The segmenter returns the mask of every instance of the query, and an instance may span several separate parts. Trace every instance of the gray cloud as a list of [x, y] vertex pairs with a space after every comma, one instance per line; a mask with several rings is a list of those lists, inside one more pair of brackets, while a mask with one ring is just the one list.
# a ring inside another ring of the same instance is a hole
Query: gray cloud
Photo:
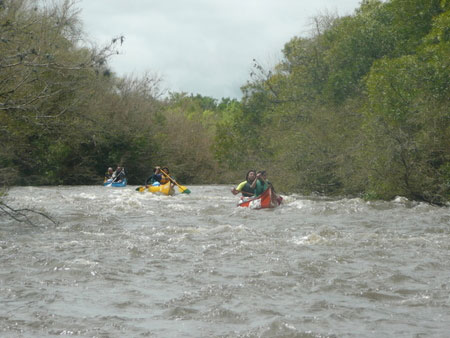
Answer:
[[263, 62], [270, 61], [274, 62], [286, 42], [296, 35], [306, 35], [311, 18], [326, 10], [342, 15], [351, 14], [359, 5], [360, 0], [317, 0], [313, 2], [301, 0], [160, 0], [81, 0], [76, 4], [81, 10], [80, 15], [89, 38], [99, 44], [108, 43], [114, 36], [125, 35], [125, 40], [120, 55], [114, 57], [110, 62], [112, 69], [121, 76], [129, 74], [138, 75], [148, 71], [160, 74], [163, 78], [166, 87], [172, 91], [181, 91], [215, 97], [240, 97], [240, 87], [248, 80], [253, 58]]

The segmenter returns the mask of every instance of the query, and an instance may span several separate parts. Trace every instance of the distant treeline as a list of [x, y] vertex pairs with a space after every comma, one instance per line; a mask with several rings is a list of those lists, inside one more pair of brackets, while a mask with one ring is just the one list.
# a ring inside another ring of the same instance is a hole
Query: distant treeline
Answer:
[[185, 184], [237, 183], [252, 168], [268, 170], [270, 179], [280, 192], [317, 193], [332, 195], [360, 196], [369, 199], [390, 199], [397, 195], [443, 205], [450, 199], [450, 0], [419, 0], [363, 1], [353, 15], [344, 17], [322, 16], [315, 18], [312, 33], [307, 37], [294, 37], [284, 46], [282, 59], [273, 67], [265, 67], [257, 60], [248, 82], [242, 88], [243, 100], [221, 99], [183, 93], [164, 93], [160, 78], [149, 73], [138, 77], [117, 77], [107, 64], [123, 40], [116, 36], [108, 47], [86, 47], [86, 39], [73, 2], [69, 0], [54, 5], [28, 0], [0, 0], [0, 178], [5, 185], [100, 184], [107, 166], [126, 166], [130, 184], [142, 184], [154, 165], [168, 166], [179, 181]]

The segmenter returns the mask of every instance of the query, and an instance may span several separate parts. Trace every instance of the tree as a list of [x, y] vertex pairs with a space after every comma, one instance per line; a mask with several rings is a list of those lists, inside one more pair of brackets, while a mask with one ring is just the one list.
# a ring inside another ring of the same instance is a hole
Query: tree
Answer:
[[46, 3], [23, 0], [13, 1], [3, 1], [0, 11], [0, 25], [2, 29], [0, 56], [0, 119], [3, 130], [0, 141], [4, 144], [0, 171], [4, 183], [38, 183], [50, 180], [54, 183], [61, 183], [54, 178], [64, 176], [68, 171], [61, 169], [61, 163], [67, 160], [73, 153], [66, 133], [74, 123], [84, 118], [80, 112], [85, 101], [86, 88], [99, 77], [103, 77], [107, 58], [115, 53], [113, 43], [97, 51], [92, 49], [78, 47], [78, 42], [83, 36], [78, 24], [77, 13], [72, 1], [66, 0], [60, 4], [47, 6]]
[[417, 53], [393, 59], [383, 59], [374, 64], [368, 78], [368, 103], [366, 124], [369, 138], [368, 142], [371, 177], [369, 189], [371, 193], [385, 198], [397, 195], [404, 195], [411, 198], [441, 204], [450, 197], [449, 176], [450, 160], [450, 134], [449, 121], [450, 74], [449, 70], [450, 42], [448, 31], [450, 20], [450, 10], [433, 19], [432, 28], [424, 40], [424, 44], [418, 47]]

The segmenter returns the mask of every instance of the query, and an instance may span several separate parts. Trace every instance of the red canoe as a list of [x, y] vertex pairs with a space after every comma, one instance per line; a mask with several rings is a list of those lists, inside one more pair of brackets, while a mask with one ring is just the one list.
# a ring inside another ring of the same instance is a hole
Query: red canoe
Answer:
[[244, 200], [238, 203], [238, 206], [243, 207], [248, 207], [254, 209], [270, 208], [274, 208], [280, 205], [282, 201], [282, 197], [277, 195], [272, 187], [270, 187], [261, 194], [260, 196]]

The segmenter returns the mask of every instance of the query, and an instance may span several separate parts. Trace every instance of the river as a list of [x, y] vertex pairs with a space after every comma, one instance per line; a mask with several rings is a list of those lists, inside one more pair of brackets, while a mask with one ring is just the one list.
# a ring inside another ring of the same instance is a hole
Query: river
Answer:
[[49, 337], [65, 335], [88, 337], [448, 337], [450, 333], [450, 207], [436, 207], [399, 198], [389, 202], [367, 202], [360, 199], [336, 199], [294, 195], [284, 196], [284, 202], [278, 209], [254, 210], [236, 207], [237, 197], [230, 193], [231, 186], [214, 185], [210, 186], [188, 186], [192, 193], [161, 196], [134, 191], [136, 187], [110, 188], [100, 186], [12, 187], [4, 201], [14, 208], [32, 208], [53, 217], [55, 224], [39, 214], [28, 213], [31, 223], [20, 223], [3, 215], [0, 220], [0, 337]]

